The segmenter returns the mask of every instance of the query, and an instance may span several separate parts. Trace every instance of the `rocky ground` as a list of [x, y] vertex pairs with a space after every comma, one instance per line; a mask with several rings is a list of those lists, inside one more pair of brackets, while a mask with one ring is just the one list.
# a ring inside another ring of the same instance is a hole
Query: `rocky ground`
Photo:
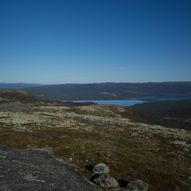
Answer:
[[[60, 158], [68, 163], [78, 167], [77, 174], [87, 180], [91, 179], [92, 175], [90, 168], [96, 164], [101, 163], [107, 164], [110, 168], [110, 176], [114, 177], [122, 187], [121, 182], [131, 180], [141, 179], [149, 185], [147, 190], [158, 191], [164, 190], [167, 191], [187, 191], [191, 190], [191, 132], [189, 131], [163, 127], [158, 125], [151, 125], [135, 121], [135, 119], [131, 120], [132, 113], [131, 109], [124, 107], [97, 105], [86, 105], [64, 104], [57, 102], [40, 101], [32, 98], [27, 99], [28, 95], [19, 95], [23, 92], [17, 92], [17, 97], [14, 92], [12, 95], [8, 94], [10, 96], [0, 94], [0, 144], [9, 148], [26, 149], [30, 150], [22, 153], [33, 154], [33, 149], [51, 149], [55, 156]], [[28, 175], [30, 180], [30, 178], [38, 180], [38, 174], [33, 174], [31, 170]], [[50, 158], [50, 166], [54, 160], [50, 157], [46, 157], [46, 164]], [[49, 181], [53, 175], [47, 176], [44, 181]], [[2, 186], [7, 184], [2, 183], [0, 178], [1, 190], [6, 190]], [[60, 167], [60, 163], [55, 168], [65, 169], [65, 166]], [[7, 170], [0, 170], [0, 176], [3, 176], [3, 173]], [[127, 190], [127, 188], [119, 188], [114, 190]], [[87, 190], [82, 185], [79, 190]], [[17, 158], [20, 155], [14, 149]], [[26, 171], [31, 167], [26, 165]], [[42, 173], [45, 167], [43, 167], [39, 173]], [[27, 181], [21, 178], [21, 183]], [[47, 190], [48, 186], [41, 189]], [[94, 189], [91, 185], [89, 190]], [[59, 176], [62, 176], [61, 170]], [[17, 174], [11, 174], [17, 177]], [[86, 185], [84, 180], [82, 184]], [[16, 163], [17, 159], [12, 163]], [[9, 155], [14, 158], [14, 155]]]
[[95, 186], [86, 181], [82, 178], [76, 175], [75, 168], [60, 160], [58, 160], [53, 156], [45, 151], [41, 150], [23, 150], [9, 149], [4, 147], [0, 147], [0, 191], [18, 191], [22, 190], [31, 191], [46, 191], [50, 190], [59, 191], [73, 191], [77, 190], [82, 191], [94, 191], [99, 190]]

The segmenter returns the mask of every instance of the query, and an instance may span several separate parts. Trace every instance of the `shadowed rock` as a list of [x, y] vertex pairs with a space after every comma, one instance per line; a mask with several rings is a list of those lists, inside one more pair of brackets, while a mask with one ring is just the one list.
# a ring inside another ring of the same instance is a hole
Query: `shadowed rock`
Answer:
[[128, 183], [127, 187], [128, 191], [147, 191], [148, 189], [148, 184], [142, 181], [142, 180], [137, 179], [135, 180], [134, 180]]
[[100, 186], [104, 188], [112, 188], [119, 187], [119, 185], [116, 179], [111, 176], [108, 174], [102, 174], [100, 175], [94, 176], [93, 181]]

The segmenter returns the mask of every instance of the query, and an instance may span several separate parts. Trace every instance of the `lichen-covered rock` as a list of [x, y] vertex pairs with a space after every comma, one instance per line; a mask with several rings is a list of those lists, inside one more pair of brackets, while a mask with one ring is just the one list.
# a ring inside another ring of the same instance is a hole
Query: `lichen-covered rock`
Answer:
[[127, 187], [128, 191], [147, 191], [148, 189], [148, 184], [143, 181], [139, 179], [135, 179], [137, 180], [134, 180], [128, 183]]
[[95, 165], [92, 171], [93, 171], [94, 174], [100, 174], [98, 175], [105, 174], [109, 174], [110, 170], [108, 166], [107, 165], [103, 163], [98, 163], [100, 164]]
[[103, 174], [99, 175], [94, 175], [92, 178], [93, 181], [100, 186], [104, 188], [112, 188], [119, 187], [119, 185], [116, 179], [114, 178], [108, 174]]
[[137, 132], [133, 132], [129, 135], [131, 135], [131, 137], [139, 137], [141, 135]]

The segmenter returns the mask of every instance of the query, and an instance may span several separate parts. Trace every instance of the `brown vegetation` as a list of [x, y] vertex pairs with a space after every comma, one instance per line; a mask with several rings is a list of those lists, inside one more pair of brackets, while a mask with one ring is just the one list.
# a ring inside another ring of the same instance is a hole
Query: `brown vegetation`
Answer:
[[[31, 109], [26, 112], [0, 111], [0, 144], [15, 148], [51, 148], [55, 155], [68, 161], [69, 162], [79, 166], [79, 174], [87, 178], [90, 178], [90, 173], [85, 167], [96, 163], [103, 162], [109, 165], [111, 169], [111, 175], [118, 179], [129, 176], [139, 178], [148, 183], [150, 190], [155, 191], [189, 191], [191, 184], [190, 180], [191, 174], [191, 132], [185, 130], [171, 129], [160, 126], [136, 122], [129, 119], [125, 108], [120, 107], [96, 105], [82, 106], [65, 106], [49, 102], [40, 104], [28, 103], [24, 105]], [[132, 114], [129, 110], [129, 115]]]

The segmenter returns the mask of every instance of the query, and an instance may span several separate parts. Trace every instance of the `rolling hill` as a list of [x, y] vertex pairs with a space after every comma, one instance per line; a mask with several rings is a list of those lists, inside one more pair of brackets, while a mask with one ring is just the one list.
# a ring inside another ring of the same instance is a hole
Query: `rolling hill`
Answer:
[[53, 85], [49, 85], [30, 87], [24, 88], [28, 91], [33, 95], [41, 97], [50, 99], [65, 100], [83, 100], [106, 99], [115, 99], [138, 98], [146, 98], [150, 99], [156, 97], [166, 96], [169, 97], [176, 96], [180, 96], [191, 97], [191, 82], [164, 82], [160, 83], [105, 83], [83, 84], [69, 84]]

